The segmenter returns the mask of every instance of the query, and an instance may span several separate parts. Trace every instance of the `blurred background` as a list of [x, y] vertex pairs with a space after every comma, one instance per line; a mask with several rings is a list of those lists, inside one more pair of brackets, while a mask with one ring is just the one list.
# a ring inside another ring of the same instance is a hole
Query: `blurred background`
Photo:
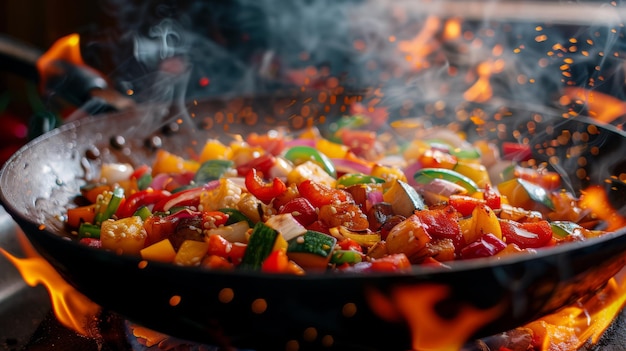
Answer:
[[[58, 38], [97, 25], [107, 23], [108, 19], [98, 8], [98, 1], [52, 0], [1, 0], [0, 5], [0, 33], [10, 36], [39, 48], [43, 51], [50, 47]], [[33, 104], [37, 104], [37, 91], [34, 83], [11, 71], [5, 66], [0, 68], [0, 164], [3, 164], [6, 159], [26, 141], [26, 125], [33, 112]]]

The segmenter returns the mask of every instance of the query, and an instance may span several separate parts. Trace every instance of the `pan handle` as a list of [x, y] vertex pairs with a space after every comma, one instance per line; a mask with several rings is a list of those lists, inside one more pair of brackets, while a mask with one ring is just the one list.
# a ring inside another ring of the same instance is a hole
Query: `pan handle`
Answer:
[[[10, 36], [0, 34], [0, 70], [14, 73], [30, 81], [41, 85], [41, 94], [51, 101], [59, 100], [61, 104], [75, 106], [79, 112], [74, 115], [83, 116], [99, 115], [104, 113], [117, 111], [132, 107], [135, 103], [118, 92], [110, 88], [105, 78], [96, 70], [88, 66], [76, 65], [70, 62], [61, 60], [53, 62], [54, 67], [42, 77], [36, 65], [45, 52], [39, 49]], [[33, 115], [29, 124], [29, 138], [35, 137], [56, 127], [59, 123], [51, 123], [50, 120], [56, 120], [50, 111], [39, 111]], [[48, 105], [56, 105], [52, 103]]]

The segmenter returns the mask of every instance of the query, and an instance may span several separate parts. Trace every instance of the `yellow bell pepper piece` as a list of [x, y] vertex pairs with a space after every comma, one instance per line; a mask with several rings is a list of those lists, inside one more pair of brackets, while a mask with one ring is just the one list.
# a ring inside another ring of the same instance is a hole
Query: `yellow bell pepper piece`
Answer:
[[194, 160], [186, 159], [178, 155], [169, 152], [162, 149], [159, 149], [152, 167], [152, 174], [155, 175], [161, 173], [174, 173], [195, 172], [200, 168], [200, 163]]
[[165, 262], [173, 262], [176, 256], [176, 252], [169, 239], [164, 239], [140, 250], [141, 257], [145, 260]]
[[174, 263], [178, 265], [185, 266], [199, 266], [204, 256], [207, 254], [209, 246], [207, 242], [202, 241], [190, 240], [185, 240], [181, 245], [174, 259]]
[[228, 160], [232, 158], [233, 151], [232, 151], [231, 147], [224, 144], [220, 141], [216, 139], [209, 139], [205, 144], [200, 154], [199, 158], [199, 162], [202, 163], [208, 160], [221, 159]]

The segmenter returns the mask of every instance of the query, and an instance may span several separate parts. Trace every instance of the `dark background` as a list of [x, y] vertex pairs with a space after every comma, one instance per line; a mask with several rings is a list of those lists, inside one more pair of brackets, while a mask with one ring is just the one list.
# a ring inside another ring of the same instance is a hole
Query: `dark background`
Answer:
[[[45, 51], [59, 38], [72, 33], [81, 31], [91, 26], [107, 23], [108, 19], [98, 8], [98, 1], [54, 0], [1, 0], [0, 5], [0, 33], [17, 39]], [[0, 164], [4, 162], [17, 148], [25, 142], [24, 127], [33, 112], [33, 98], [37, 98], [36, 84], [13, 72], [7, 67], [0, 67]]]

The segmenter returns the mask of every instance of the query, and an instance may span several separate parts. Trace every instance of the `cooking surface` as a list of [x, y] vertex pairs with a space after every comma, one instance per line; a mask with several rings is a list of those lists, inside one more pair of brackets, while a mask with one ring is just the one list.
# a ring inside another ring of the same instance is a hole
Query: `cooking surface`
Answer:
[[[23, 280], [19, 272], [4, 256], [0, 255], [0, 351], [51, 351], [55, 350], [72, 351], [148, 351], [159, 350], [156, 346], [149, 348], [137, 343], [134, 339], [127, 337], [129, 324], [115, 313], [104, 313], [106, 321], [98, 324], [97, 329], [102, 336], [96, 339], [85, 338], [66, 328], [59, 323], [54, 316], [47, 291], [43, 286], [30, 287]], [[597, 346], [582, 349], [586, 351], [617, 351], [626, 350], [626, 312], [622, 312], [600, 341]], [[25, 257], [18, 241], [18, 227], [6, 212], [0, 208], [0, 247], [17, 257]], [[215, 348], [189, 343], [191, 350], [212, 350]], [[478, 351], [483, 349], [468, 344], [464, 351]]]

